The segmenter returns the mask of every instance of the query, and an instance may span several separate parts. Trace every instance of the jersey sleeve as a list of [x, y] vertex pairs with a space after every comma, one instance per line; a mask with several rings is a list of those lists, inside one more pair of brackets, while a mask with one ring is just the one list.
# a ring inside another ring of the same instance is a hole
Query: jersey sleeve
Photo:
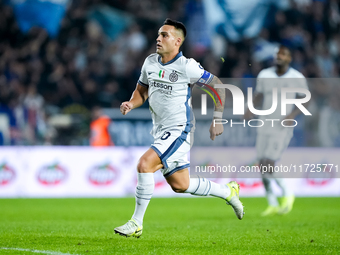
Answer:
[[203, 68], [200, 64], [193, 59], [188, 59], [188, 63], [186, 65], [186, 72], [187, 76], [190, 80], [190, 83], [194, 83], [209, 84], [213, 78], [214, 76]]
[[[307, 82], [307, 80], [301, 73], [301, 77], [297, 79], [300, 81], [298, 83], [299, 87], [305, 89], [309, 90]], [[302, 96], [302, 97], [306, 95], [303, 93], [297, 93], [298, 96]]]
[[258, 75], [257, 80], [256, 78], [256, 83], [255, 92], [258, 93], [264, 93], [264, 74], [262, 70]]
[[139, 76], [138, 82], [141, 86], [146, 87], [148, 88], [149, 86], [147, 76], [146, 67], [147, 63], [147, 59], [146, 59], [143, 64], [141, 71], [140, 78]]

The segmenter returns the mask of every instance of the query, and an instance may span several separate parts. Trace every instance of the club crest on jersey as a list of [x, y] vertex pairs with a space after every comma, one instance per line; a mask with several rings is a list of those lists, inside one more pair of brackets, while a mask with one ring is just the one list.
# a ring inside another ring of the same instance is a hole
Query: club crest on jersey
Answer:
[[164, 70], [160, 70], [159, 73], [159, 78], [164, 78], [165, 72]]
[[178, 73], [177, 75], [176, 71], [172, 71], [172, 72], [169, 76], [169, 80], [172, 82], [176, 82], [178, 79]]

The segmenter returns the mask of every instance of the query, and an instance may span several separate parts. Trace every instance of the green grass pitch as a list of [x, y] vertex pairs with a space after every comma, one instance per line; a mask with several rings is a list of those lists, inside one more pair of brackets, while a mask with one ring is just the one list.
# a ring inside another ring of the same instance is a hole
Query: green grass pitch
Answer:
[[[131, 217], [134, 209], [134, 198], [108, 199], [0, 199], [0, 254], [35, 254], [39, 251], [47, 251], [39, 254], [56, 254], [60, 253], [77, 254], [254, 254], [340, 254], [340, 198], [297, 198], [292, 212], [288, 215], [263, 218], [259, 216], [260, 212], [266, 208], [266, 202], [264, 198], [245, 198], [241, 199], [245, 206], [245, 217], [241, 221], [236, 218], [230, 206], [219, 198], [152, 198], [144, 222], [144, 230], [141, 238], [127, 238], [114, 234], [113, 228], [123, 224]], [[14, 250], [20, 248], [26, 250]], [[34, 249], [35, 253], [29, 250]]]

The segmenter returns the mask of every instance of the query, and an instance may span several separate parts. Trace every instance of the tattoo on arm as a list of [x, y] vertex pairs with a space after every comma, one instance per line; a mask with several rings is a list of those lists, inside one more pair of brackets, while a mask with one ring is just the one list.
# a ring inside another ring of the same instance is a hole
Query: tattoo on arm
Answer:
[[[223, 88], [217, 88], [216, 90], [221, 99], [222, 105], [221, 104], [219, 100], [217, 98], [215, 94], [214, 96], [216, 100], [215, 111], [223, 112], [225, 103], [225, 89]], [[217, 76], [214, 76], [212, 80], [209, 84], [210, 86], [215, 87], [215, 84], [223, 84]]]

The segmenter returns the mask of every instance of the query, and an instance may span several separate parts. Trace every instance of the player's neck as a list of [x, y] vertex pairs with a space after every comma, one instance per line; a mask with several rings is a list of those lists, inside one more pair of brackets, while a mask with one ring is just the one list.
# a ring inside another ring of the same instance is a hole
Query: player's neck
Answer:
[[276, 66], [276, 73], [278, 76], [282, 76], [283, 75], [287, 72], [290, 67], [288, 66], [284, 66], [280, 67]]
[[163, 54], [159, 56], [161, 56], [161, 62], [164, 64], [170, 61], [176, 57], [179, 52], [180, 51], [175, 52], [177, 51], [170, 53]]

